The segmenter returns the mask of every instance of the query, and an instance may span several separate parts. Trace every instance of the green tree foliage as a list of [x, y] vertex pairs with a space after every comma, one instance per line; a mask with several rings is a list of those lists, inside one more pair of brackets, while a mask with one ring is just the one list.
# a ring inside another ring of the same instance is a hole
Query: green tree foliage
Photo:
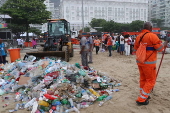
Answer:
[[162, 25], [163, 20], [161, 19], [155, 19], [155, 18], [151, 20], [152, 22], [152, 23], [156, 24], [157, 27], [161, 27]]
[[11, 29], [12, 33], [17, 37], [20, 38], [20, 35], [25, 33], [26, 32], [26, 28], [24, 26], [15, 24], [8, 24], [8, 28]]
[[46, 23], [46, 20], [50, 18], [51, 13], [50, 12], [46, 10], [46, 7], [43, 2], [45, 1], [43, 0], [7, 0], [7, 2], [0, 8], [0, 12], [4, 14], [8, 14], [12, 18], [11, 23], [14, 24], [25, 26], [27, 33], [27, 40], [25, 41], [29, 41], [28, 33], [29, 29], [29, 24], [41, 24]]
[[84, 30], [84, 32], [90, 32], [90, 28], [89, 27], [85, 27]]
[[[91, 22], [89, 24], [92, 28], [97, 27], [104, 27], [104, 25], [105, 25], [107, 21], [103, 19], [99, 19], [93, 18]], [[99, 31], [103, 31], [103, 29], [96, 29]]]
[[133, 20], [131, 24], [130, 22], [130, 25], [131, 31], [141, 31], [143, 28], [144, 21], [138, 20], [134, 21]]
[[29, 31], [30, 32], [35, 34], [36, 35], [40, 35], [41, 34], [41, 30], [34, 28], [30, 28]]
[[128, 31], [126, 32], [131, 32], [138, 31], [142, 30], [144, 22], [140, 20], [133, 21], [132, 23], [118, 23], [112, 20], [111, 21], [107, 21], [103, 19], [97, 19], [93, 18], [91, 22], [89, 23], [92, 28], [97, 27], [102, 27], [102, 29], [97, 29], [95, 30], [106, 32], [116, 32], [118, 33]]

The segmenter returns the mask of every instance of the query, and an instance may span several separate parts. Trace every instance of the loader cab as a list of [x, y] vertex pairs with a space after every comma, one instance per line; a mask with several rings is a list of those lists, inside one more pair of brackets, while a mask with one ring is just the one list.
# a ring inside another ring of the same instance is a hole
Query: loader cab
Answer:
[[71, 34], [70, 31], [70, 23], [68, 22], [64, 19], [49, 19], [48, 22], [48, 37], [59, 37], [65, 35], [70, 35]]

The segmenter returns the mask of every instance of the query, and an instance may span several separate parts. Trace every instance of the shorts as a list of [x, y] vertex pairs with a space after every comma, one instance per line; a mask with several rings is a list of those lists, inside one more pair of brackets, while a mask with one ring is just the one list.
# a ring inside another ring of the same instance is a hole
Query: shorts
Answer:
[[125, 49], [124, 45], [125, 44], [120, 44], [120, 51], [124, 51], [124, 47]]

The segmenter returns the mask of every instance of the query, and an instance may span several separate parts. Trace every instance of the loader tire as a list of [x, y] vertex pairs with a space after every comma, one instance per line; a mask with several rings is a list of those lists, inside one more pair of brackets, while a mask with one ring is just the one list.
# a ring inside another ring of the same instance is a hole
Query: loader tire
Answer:
[[69, 52], [69, 47], [67, 46], [63, 46], [63, 51], [65, 51], [65, 61], [68, 62], [69, 62], [70, 55]]
[[71, 57], [75, 56], [74, 55], [74, 49], [72, 44], [70, 56]]

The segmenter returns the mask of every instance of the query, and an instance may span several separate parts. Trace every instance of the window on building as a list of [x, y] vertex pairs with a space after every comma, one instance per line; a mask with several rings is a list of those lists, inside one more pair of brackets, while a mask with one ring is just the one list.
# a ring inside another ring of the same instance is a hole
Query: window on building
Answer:
[[72, 6], [71, 9], [74, 10], [74, 6]]

